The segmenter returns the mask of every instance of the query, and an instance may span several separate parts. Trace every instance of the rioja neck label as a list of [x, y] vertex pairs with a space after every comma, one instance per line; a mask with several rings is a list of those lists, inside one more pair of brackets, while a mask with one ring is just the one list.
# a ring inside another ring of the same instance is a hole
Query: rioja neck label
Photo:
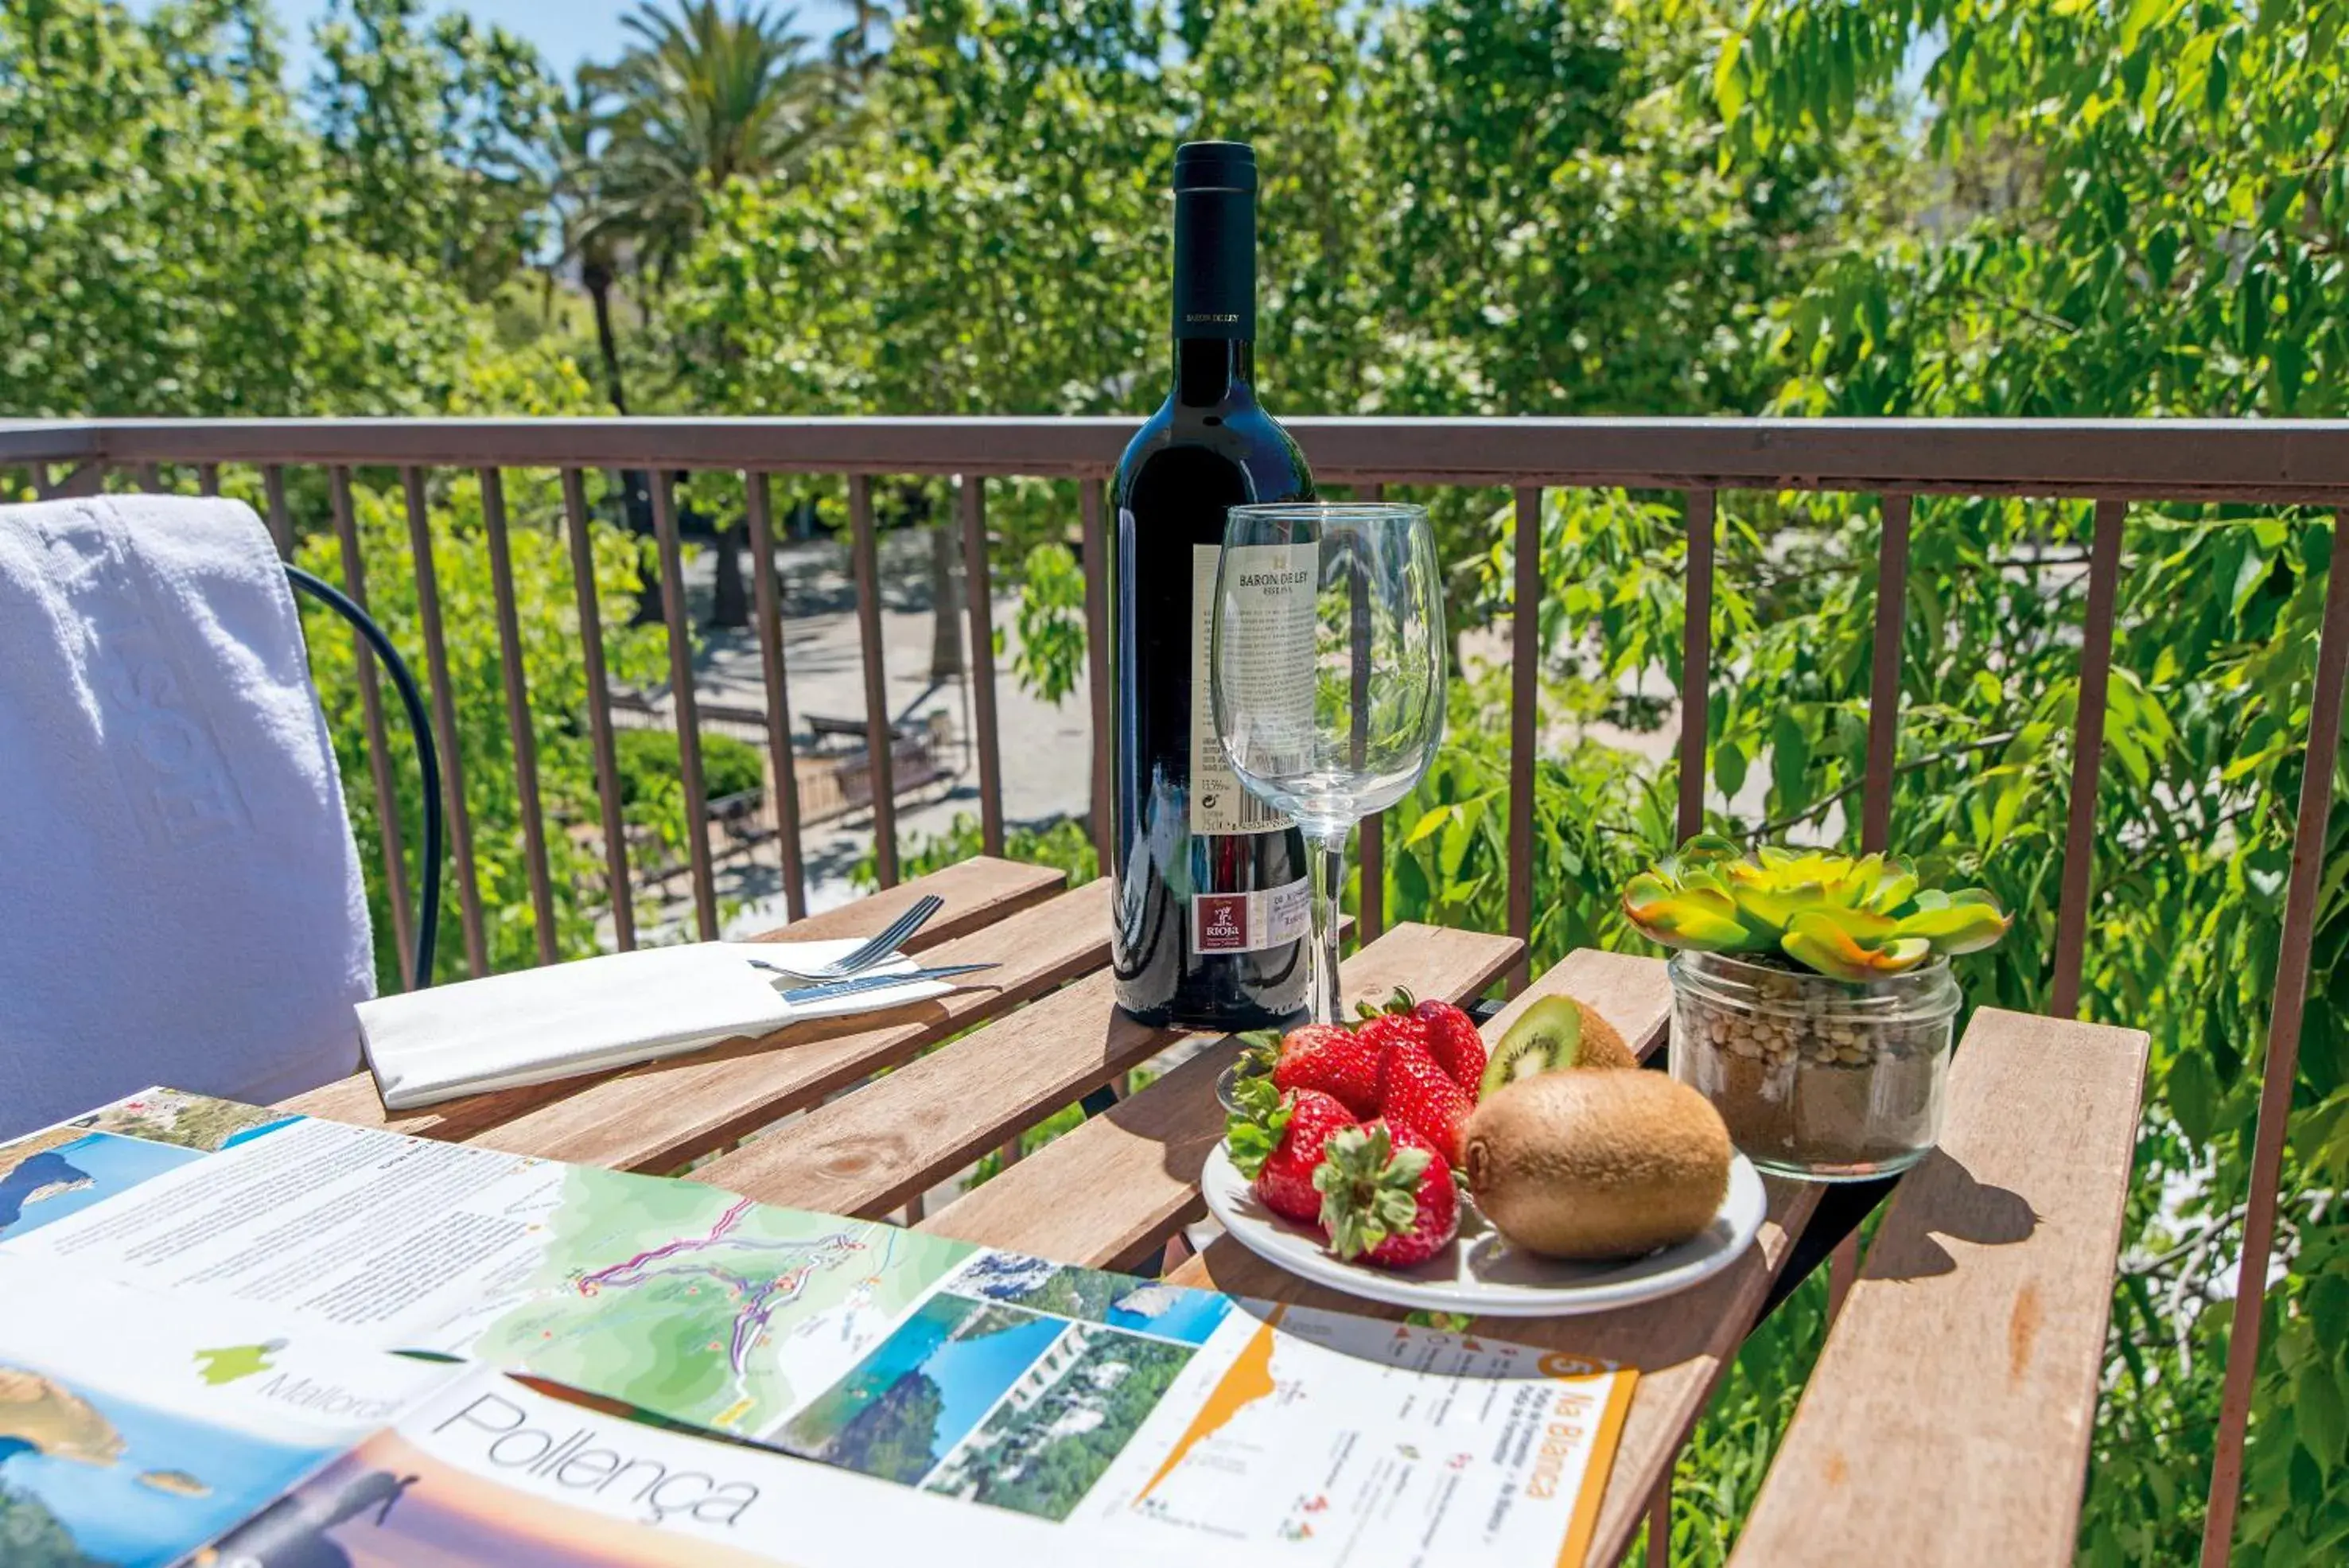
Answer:
[[[1273, 753], [1305, 753], [1273, 759], [1286, 763], [1276, 772], [1301, 771], [1309, 755], [1314, 696], [1313, 679], [1318, 545], [1308, 544], [1237, 546], [1231, 552], [1236, 574], [1236, 619], [1226, 629], [1235, 679], [1258, 742], [1271, 741]], [[1213, 705], [1213, 627], [1221, 546], [1194, 545], [1190, 831], [1195, 835], [1253, 834], [1285, 830], [1292, 820], [1249, 793], [1233, 773], [1219, 740]]]

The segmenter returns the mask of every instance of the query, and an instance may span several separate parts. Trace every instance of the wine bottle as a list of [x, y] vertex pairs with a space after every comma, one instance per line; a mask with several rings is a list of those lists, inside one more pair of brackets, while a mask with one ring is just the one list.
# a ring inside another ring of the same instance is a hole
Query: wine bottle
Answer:
[[1120, 1005], [1143, 1022], [1230, 1030], [1283, 1023], [1304, 1010], [1310, 969], [1309, 871], [1304, 842], [1294, 822], [1247, 794], [1226, 763], [1213, 725], [1208, 660], [1211, 609], [1226, 511], [1236, 504], [1313, 498], [1311, 474], [1295, 441], [1257, 401], [1253, 388], [1257, 165], [1252, 148], [1240, 142], [1200, 141], [1183, 144], [1174, 156], [1173, 389], [1125, 449], [1114, 479], [1115, 533], [1111, 561], [1113, 963]]

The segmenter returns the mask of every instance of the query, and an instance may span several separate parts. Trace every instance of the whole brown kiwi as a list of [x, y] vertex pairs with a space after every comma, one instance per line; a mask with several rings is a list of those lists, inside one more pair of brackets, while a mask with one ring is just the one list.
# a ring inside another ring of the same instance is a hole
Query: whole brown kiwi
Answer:
[[1647, 1071], [1552, 1072], [1511, 1083], [1480, 1103], [1470, 1119], [1463, 1147], [1467, 1182], [1481, 1212], [1512, 1243], [1547, 1257], [1588, 1261], [1636, 1256], [1688, 1240], [1710, 1224], [1726, 1192], [1733, 1149], [1720, 1116], [1699, 1093], [1664, 1075]]

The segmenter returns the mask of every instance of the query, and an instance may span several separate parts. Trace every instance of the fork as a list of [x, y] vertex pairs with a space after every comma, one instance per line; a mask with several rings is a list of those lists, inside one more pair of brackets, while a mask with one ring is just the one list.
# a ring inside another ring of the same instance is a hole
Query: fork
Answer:
[[884, 961], [943, 908], [943, 899], [932, 894], [919, 898], [885, 929], [843, 957], [829, 963], [798, 968], [758, 958], [748, 960], [754, 967], [802, 981], [822, 982], [847, 978]]

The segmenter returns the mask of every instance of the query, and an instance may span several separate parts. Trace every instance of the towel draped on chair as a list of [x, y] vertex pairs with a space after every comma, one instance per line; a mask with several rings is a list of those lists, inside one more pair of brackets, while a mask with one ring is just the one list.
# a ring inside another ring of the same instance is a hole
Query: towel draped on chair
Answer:
[[0, 508], [0, 1138], [15, 1135], [156, 1084], [264, 1104], [353, 1071], [359, 1054], [353, 1007], [374, 994], [372, 941], [360, 868], [332, 747], [309, 675], [299, 618], [269, 535], [249, 507], [226, 500], [129, 495]]

